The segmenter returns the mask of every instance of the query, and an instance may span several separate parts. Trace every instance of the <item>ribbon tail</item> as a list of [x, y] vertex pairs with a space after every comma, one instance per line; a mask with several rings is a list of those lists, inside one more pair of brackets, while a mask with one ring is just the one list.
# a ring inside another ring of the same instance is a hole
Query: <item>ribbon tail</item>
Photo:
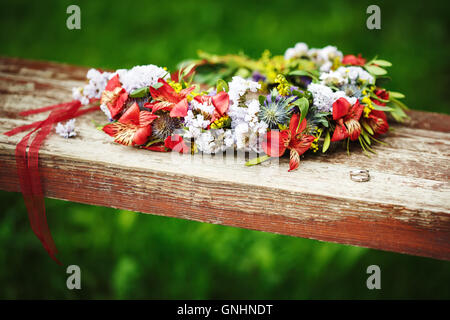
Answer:
[[[43, 189], [39, 172], [39, 151], [42, 144], [46, 138], [51, 132], [55, 123], [68, 120], [82, 115], [91, 112], [99, 110], [99, 106], [94, 106], [80, 111], [81, 102], [75, 99], [74, 101], [27, 111], [20, 114], [27, 115], [52, 110], [49, 116], [45, 120], [35, 122], [31, 124], [18, 127], [5, 133], [9, 136], [31, 129], [34, 129], [23, 137], [16, 147], [15, 155], [20, 188], [26, 205], [31, 227], [33, 231], [40, 241], [52, 259], [61, 265], [61, 262], [56, 258], [57, 250], [48, 225], [46, 215]], [[29, 144], [30, 138], [36, 131], [36, 136], [32, 140], [27, 154], [27, 148]]]
[[33, 231], [39, 239], [42, 239], [41, 233], [38, 227], [37, 220], [34, 214], [34, 203], [32, 195], [31, 182], [28, 169], [27, 160], [27, 156], [26, 151], [31, 133], [28, 133], [17, 145], [15, 154], [16, 158], [17, 172], [19, 180], [20, 189], [22, 193], [27, 210], [31, 227]]
[[53, 124], [49, 124], [41, 129], [31, 144], [28, 153], [28, 170], [30, 178], [34, 206], [33, 207], [34, 212], [33, 216], [36, 217], [37, 228], [40, 232], [40, 239], [44, 247], [52, 259], [61, 264], [55, 256], [58, 253], [48, 225], [45, 208], [44, 195], [38, 168], [38, 155], [40, 147], [45, 139], [50, 133], [53, 127]]
[[74, 103], [75, 100], [72, 101], [63, 103], [49, 106], [41, 107], [43, 108], [32, 109], [20, 112], [19, 115], [22, 116], [26, 116], [34, 114], [36, 114], [44, 112], [49, 111], [60, 108], [67, 107]]

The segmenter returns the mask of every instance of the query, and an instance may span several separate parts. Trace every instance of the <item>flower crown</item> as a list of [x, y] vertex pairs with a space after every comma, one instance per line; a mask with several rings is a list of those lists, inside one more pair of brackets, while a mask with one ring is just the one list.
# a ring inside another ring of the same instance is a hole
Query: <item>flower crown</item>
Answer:
[[[214, 154], [233, 148], [258, 155], [246, 165], [258, 164], [272, 157], [281, 157], [289, 151], [290, 157], [289, 171], [299, 168], [300, 156], [307, 152], [328, 152], [341, 143], [348, 151], [350, 143], [358, 142], [365, 153], [373, 152], [372, 144], [389, 129], [387, 113], [399, 122], [407, 117], [404, 111], [407, 107], [398, 100], [404, 97], [401, 93], [389, 91], [381, 87], [387, 72], [383, 67], [390, 67], [391, 63], [376, 58], [368, 61], [360, 56], [344, 55], [335, 47], [328, 46], [321, 49], [309, 48], [305, 43], [298, 43], [292, 48], [287, 49], [283, 56], [273, 56], [266, 50], [257, 61], [242, 55], [217, 56], [199, 52], [200, 59], [182, 62], [178, 71], [172, 73], [155, 65], [137, 66], [129, 70], [122, 69], [115, 72], [102, 72], [92, 68], [87, 74], [88, 83], [83, 87], [73, 89], [73, 97], [85, 105], [97, 101], [110, 122], [99, 128], [112, 137], [116, 143], [156, 151], [175, 151], [183, 153], [201, 153]], [[62, 125], [59, 130], [64, 137], [72, 136]]]

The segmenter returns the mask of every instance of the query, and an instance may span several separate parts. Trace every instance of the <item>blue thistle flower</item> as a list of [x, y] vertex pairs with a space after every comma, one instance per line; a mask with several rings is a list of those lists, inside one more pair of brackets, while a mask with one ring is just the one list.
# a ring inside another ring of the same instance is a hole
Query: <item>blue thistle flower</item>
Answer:
[[260, 110], [258, 113], [258, 117], [260, 121], [263, 121], [268, 124], [269, 128], [278, 128], [278, 125], [286, 125], [289, 121], [292, 110], [291, 103], [298, 97], [294, 96], [289, 96], [287, 97], [280, 95], [276, 89], [273, 89], [270, 94], [266, 96], [264, 103], [260, 106]]
[[340, 90], [344, 91], [347, 96], [351, 97], [355, 97], [359, 99], [363, 97], [362, 90], [357, 86], [353, 84], [344, 84], [344, 85], [340, 87]]

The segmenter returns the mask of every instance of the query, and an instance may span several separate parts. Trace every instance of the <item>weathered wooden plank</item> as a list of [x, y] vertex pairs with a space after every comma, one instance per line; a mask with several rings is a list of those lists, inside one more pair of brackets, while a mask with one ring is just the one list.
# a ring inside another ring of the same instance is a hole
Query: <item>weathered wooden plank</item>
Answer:
[[[91, 121], [105, 122], [101, 112], [77, 119], [79, 134], [75, 139], [66, 140], [55, 135], [49, 137], [40, 151], [40, 166], [46, 196], [66, 200], [258, 230], [450, 260], [450, 116], [420, 112], [411, 112], [411, 121], [405, 126], [399, 126], [383, 140], [389, 145], [376, 147], [378, 153], [369, 159], [356, 149], [349, 157], [344, 151], [327, 156], [311, 155], [302, 160], [299, 170], [288, 173], [287, 159], [281, 159], [281, 165], [274, 161], [253, 167], [244, 167], [242, 158], [179, 155], [172, 153], [158, 153], [121, 146], [113, 143], [109, 137], [95, 129]], [[16, 115], [20, 111], [70, 99], [70, 89], [84, 79], [86, 69], [52, 63], [0, 58], [0, 131], [4, 132], [16, 126], [40, 119], [43, 115], [35, 115], [22, 119]], [[15, 145], [23, 135], [8, 137], [0, 135], [0, 190], [18, 191], [14, 154]], [[349, 180], [349, 171], [356, 168], [370, 169], [372, 178], [370, 182], [359, 183]]]

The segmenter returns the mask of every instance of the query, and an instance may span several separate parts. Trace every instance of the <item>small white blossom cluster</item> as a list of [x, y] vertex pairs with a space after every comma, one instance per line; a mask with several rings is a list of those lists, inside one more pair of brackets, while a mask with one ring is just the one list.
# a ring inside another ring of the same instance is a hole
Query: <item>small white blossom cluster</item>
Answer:
[[167, 78], [169, 75], [167, 71], [155, 65], [148, 65], [136, 66], [129, 70], [125, 69], [120, 69], [115, 72], [119, 75], [119, 79], [122, 84], [122, 87], [129, 93], [137, 89], [144, 87], [152, 86], [157, 83], [159, 78]]
[[[215, 109], [214, 106], [206, 103], [200, 103], [193, 99], [190, 104], [190, 111], [189, 109], [185, 118], [184, 117], [185, 123], [184, 125], [187, 129], [183, 135], [184, 137], [197, 139], [202, 134], [202, 130], [207, 128], [211, 123], [210, 119], [213, 114]], [[205, 119], [205, 115], [209, 115], [208, 119]]]
[[233, 146], [234, 144], [233, 132], [229, 129], [212, 129], [203, 132], [194, 140], [199, 150], [207, 154], [212, 154], [225, 151], [228, 148]]
[[296, 58], [300, 58], [303, 56], [308, 56], [308, 46], [306, 43], [300, 42], [293, 47], [294, 48], [289, 48], [285, 51], [284, 55], [284, 59], [287, 60]]
[[338, 50], [335, 46], [327, 46], [321, 49], [315, 48], [308, 49], [308, 45], [301, 42], [296, 44], [293, 48], [289, 48], [285, 51], [284, 58], [287, 60], [295, 58], [299, 58], [303, 56], [307, 57], [314, 61], [320, 68], [320, 71], [325, 72], [329, 71], [331, 68], [335, 59], [337, 58], [342, 61], [343, 56], [342, 52]]
[[[259, 101], [254, 99], [247, 101], [245, 96], [249, 92], [257, 92], [261, 87], [260, 83], [250, 80], [243, 79], [242, 77], [236, 76], [228, 84], [230, 100], [230, 105], [228, 113], [231, 119], [231, 127], [233, 131], [234, 140], [236, 144], [236, 149], [246, 151], [262, 152], [261, 143], [268, 126], [265, 122], [259, 121], [257, 115], [260, 108]], [[243, 105], [242, 105], [241, 101], [245, 101]]]
[[[264, 134], [267, 130], [268, 126], [265, 122], [259, 121], [257, 115], [260, 109], [259, 101], [254, 99], [246, 101], [245, 97], [248, 92], [257, 92], [261, 87], [260, 83], [250, 80], [243, 79], [243, 78], [236, 75], [228, 85], [229, 87], [230, 105], [228, 113], [231, 119], [231, 126], [233, 130], [235, 144], [236, 143], [237, 150], [261, 152], [261, 145]], [[243, 99], [245, 104], [239, 104]]]
[[327, 85], [341, 86], [345, 84], [356, 84], [363, 83], [374, 84], [375, 80], [373, 76], [362, 68], [357, 66], [344, 67], [340, 66], [337, 70], [323, 73], [320, 76], [321, 83]]
[[337, 100], [342, 97], [346, 98], [352, 106], [356, 102], [357, 98], [353, 97], [348, 97], [344, 91], [339, 91], [333, 92], [331, 88], [325, 85], [321, 84], [312, 83], [307, 87], [308, 91], [310, 91], [313, 96], [313, 105], [317, 107], [319, 111], [324, 112], [331, 112], [333, 103]]
[[210, 154], [219, 152], [223, 152], [227, 148], [234, 146], [234, 140], [232, 130], [216, 129], [205, 130], [211, 123], [215, 108], [212, 104], [206, 103], [200, 103], [193, 99], [190, 104], [190, 110], [188, 110], [184, 125], [186, 129], [182, 135], [186, 139], [194, 138], [198, 149], [204, 153]]
[[335, 59], [338, 58], [340, 62], [343, 57], [342, 52], [338, 50], [335, 46], [327, 46], [321, 49], [316, 49], [314, 48], [309, 50], [309, 55], [312, 60], [315, 61], [318, 66], [320, 66], [320, 72], [326, 72], [330, 70], [332, 66]]
[[239, 76], [234, 76], [231, 82], [228, 83], [229, 89], [228, 93], [230, 100], [230, 106], [238, 106], [240, 99], [248, 92], [257, 92], [261, 88], [261, 84], [257, 82], [250, 80], [245, 79]]
[[159, 78], [166, 78], [170, 75], [164, 69], [154, 65], [145, 65], [141, 66], [136, 66], [129, 70], [125, 69], [118, 69], [115, 73], [105, 72], [101, 72], [95, 69], [90, 69], [87, 74], [88, 84], [82, 87], [77, 87], [72, 89], [72, 93], [73, 99], [78, 100], [84, 105], [89, 104], [89, 100], [93, 98], [100, 99], [101, 95], [110, 79], [117, 74], [119, 75], [119, 79], [122, 84], [122, 87], [129, 93], [137, 89], [148, 86], [152, 86], [157, 83]]
[[232, 119], [231, 125], [234, 130], [234, 135], [237, 149], [240, 150], [247, 151], [262, 152], [262, 143], [263, 137], [267, 130], [268, 126], [265, 122], [259, 121], [257, 115], [260, 109], [260, 105], [258, 100], [254, 99], [246, 102], [246, 107], [236, 107], [232, 113], [233, 117], [229, 114]]
[[56, 133], [63, 137], [67, 139], [68, 138], [75, 136], [76, 136], [75, 127], [75, 119], [71, 119], [64, 124], [63, 125], [60, 121], [57, 125], [55, 129]]
[[88, 82], [85, 86], [81, 87], [77, 87], [72, 89], [72, 93], [73, 99], [78, 100], [84, 105], [89, 104], [89, 99], [100, 99], [102, 93], [106, 86], [108, 81], [114, 74], [107, 72], [101, 72], [95, 69], [90, 69], [87, 73], [86, 77]]
[[340, 62], [343, 57], [343, 53], [333, 46], [327, 46], [321, 49], [311, 48], [310, 50], [305, 43], [297, 43], [294, 47], [286, 50], [284, 57], [287, 60], [295, 58], [306, 57], [312, 60], [319, 66], [320, 76], [319, 75], [320, 83], [311, 83], [307, 89], [313, 94], [313, 104], [317, 107], [319, 111], [326, 112], [331, 112], [333, 103], [339, 98], [344, 97], [352, 104], [356, 103], [357, 97], [348, 97], [343, 90], [333, 91], [330, 87], [335, 87], [339, 88], [348, 85], [358, 87], [361, 83], [374, 84], [375, 80], [373, 76], [365, 70], [358, 66], [340, 67], [334, 71], [331, 70], [334, 62], [337, 58]]

